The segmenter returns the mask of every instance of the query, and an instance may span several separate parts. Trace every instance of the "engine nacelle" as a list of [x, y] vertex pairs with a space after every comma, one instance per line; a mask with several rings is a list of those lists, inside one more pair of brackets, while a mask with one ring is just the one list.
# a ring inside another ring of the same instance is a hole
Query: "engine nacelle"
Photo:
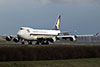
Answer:
[[70, 41], [74, 41], [74, 40], [71, 36], [70, 39], [69, 37]]
[[54, 42], [56, 41], [56, 37], [54, 37], [48, 40], [53, 43]]
[[15, 42], [19, 42], [19, 39], [18, 38], [14, 38], [13, 41]]
[[11, 36], [7, 36], [6, 39], [7, 41], [11, 41], [12, 39], [12, 37]]

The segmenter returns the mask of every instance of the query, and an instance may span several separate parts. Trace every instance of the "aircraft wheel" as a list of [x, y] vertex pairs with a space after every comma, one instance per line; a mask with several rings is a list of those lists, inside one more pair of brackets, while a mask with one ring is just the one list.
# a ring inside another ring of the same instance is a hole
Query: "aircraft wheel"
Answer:
[[22, 42], [22, 44], [25, 44], [25, 42]]
[[29, 42], [27, 43], [32, 45], [32, 41]]
[[34, 44], [38, 45], [41, 43], [37, 42]]
[[22, 41], [21, 39], [21, 44], [25, 44], [24, 38]]
[[48, 45], [50, 43], [48, 41], [44, 42], [44, 41], [40, 44], [44, 45]]
[[45, 44], [43, 40], [41, 43], [41, 45]]
[[46, 44], [49, 45], [49, 41], [46, 41]]

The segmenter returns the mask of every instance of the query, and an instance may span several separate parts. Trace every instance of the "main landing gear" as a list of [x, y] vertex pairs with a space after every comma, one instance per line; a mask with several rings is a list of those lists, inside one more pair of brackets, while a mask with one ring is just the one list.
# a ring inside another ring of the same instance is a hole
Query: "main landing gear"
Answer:
[[49, 45], [49, 41], [38, 41], [37, 40], [36, 45]]
[[[43, 41], [38, 41], [34, 44], [37, 45], [49, 45], [51, 43], [47, 40]], [[34, 43], [31, 41], [27, 41], [21, 40], [21, 44], [33, 45], [32, 44]]]

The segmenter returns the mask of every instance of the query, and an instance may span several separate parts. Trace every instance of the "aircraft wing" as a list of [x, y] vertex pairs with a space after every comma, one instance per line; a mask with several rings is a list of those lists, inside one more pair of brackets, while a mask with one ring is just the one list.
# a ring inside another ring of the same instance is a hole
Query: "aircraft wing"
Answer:
[[77, 37], [74, 35], [58, 35], [60, 36], [48, 37], [39, 37], [36, 39], [41, 40], [45, 40], [54, 41], [55, 42], [57, 40], [64, 39], [65, 40], [69, 39], [71, 41], [75, 41]]

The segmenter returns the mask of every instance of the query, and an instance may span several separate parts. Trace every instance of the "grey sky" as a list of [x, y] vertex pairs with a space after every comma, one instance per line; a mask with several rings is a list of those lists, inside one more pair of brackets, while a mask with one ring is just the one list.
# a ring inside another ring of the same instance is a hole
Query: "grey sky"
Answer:
[[[63, 16], [62, 17], [61, 27], [60, 27], [62, 31], [67, 31], [72, 32], [79, 34], [91, 34], [96, 32], [100, 32], [100, 0], [0, 0], [0, 34], [4, 33], [7, 34], [16, 34], [20, 27], [24, 26], [33, 27], [31, 28], [36, 28], [51, 29], [52, 27], [55, 23], [59, 14]], [[75, 30], [78, 32], [74, 32]]]

